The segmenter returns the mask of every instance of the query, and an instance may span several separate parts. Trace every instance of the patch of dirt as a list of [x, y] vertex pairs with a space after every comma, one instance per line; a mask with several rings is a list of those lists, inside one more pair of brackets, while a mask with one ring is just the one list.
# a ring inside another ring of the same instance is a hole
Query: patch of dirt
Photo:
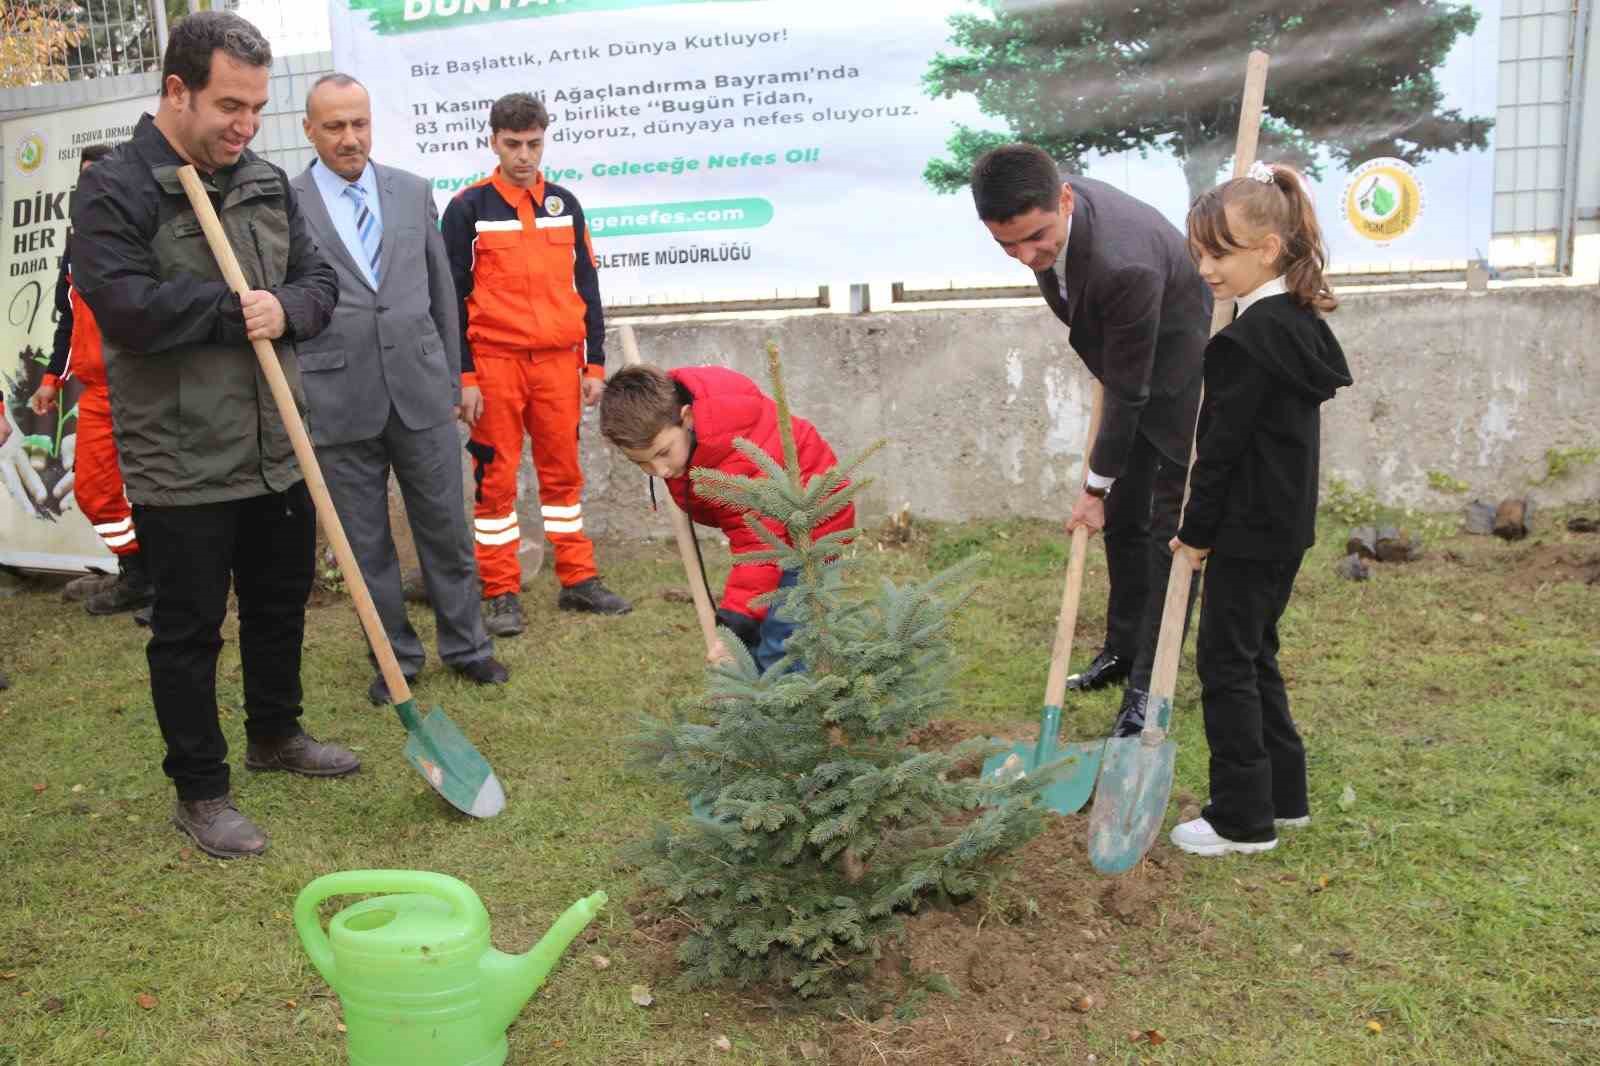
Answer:
[[[884, 974], [874, 991], [885, 1009], [878, 1020], [848, 1019], [832, 1025], [833, 1062], [935, 1062], [954, 1066], [1055, 1060], [1064, 1051], [1081, 1047], [1083, 1036], [1106, 1006], [1113, 980], [1125, 974], [1120, 942], [1130, 929], [1155, 922], [1158, 904], [1175, 893], [1183, 875], [1163, 842], [1134, 873], [1115, 879], [1102, 878], [1091, 870], [1086, 853], [1087, 815], [1050, 818], [1046, 831], [1016, 855], [1011, 875], [996, 892], [953, 909], [926, 909], [906, 920], [905, 960], [898, 973]], [[934, 991], [946, 980], [956, 995]]]
[[1535, 545], [1521, 551], [1514, 560], [1508, 560], [1508, 579], [1514, 584], [1526, 587], [1533, 587], [1546, 583], [1579, 582], [1589, 585], [1600, 584], [1600, 551], [1590, 544], [1578, 543], [1546, 543]]
[[[1087, 858], [1088, 819], [1086, 814], [1049, 818], [1044, 832], [1013, 856], [994, 890], [955, 906], [928, 905], [906, 919], [904, 941], [888, 950], [869, 989], [867, 1017], [840, 1015], [826, 1026], [824, 1047], [813, 1061], [832, 1063], [936, 1063], [947, 1066], [1076, 1061], [1062, 1055], [1084, 1051], [1084, 1034], [1099, 1025], [1116, 980], [1160, 963], [1152, 954], [1144, 963], [1124, 962], [1124, 941], [1157, 925], [1178, 937], [1191, 937], [1199, 931], [1181, 911], [1158, 915], [1158, 907], [1175, 898], [1182, 879], [1181, 863], [1163, 837], [1134, 872], [1114, 879], [1095, 874]], [[659, 899], [643, 898], [626, 905], [634, 926], [627, 936], [651, 983], [667, 988], [679, 973], [674, 954], [690, 928], [682, 918], [661, 909]], [[994, 735], [993, 723], [938, 719], [912, 735], [909, 741], [924, 749], [945, 748], [972, 737]], [[774, 991], [729, 993], [729, 1009], [757, 1025], [771, 1022], [772, 1011], [807, 1010]]]
[[[994, 723], [954, 719], [936, 719], [907, 735], [906, 744], [925, 751], [947, 749], [974, 738], [988, 739], [993, 738], [1019, 743], [1036, 741], [1039, 730], [1020, 725], [999, 726]], [[956, 779], [976, 776], [981, 772], [983, 759], [969, 758], [957, 763], [949, 777]]]

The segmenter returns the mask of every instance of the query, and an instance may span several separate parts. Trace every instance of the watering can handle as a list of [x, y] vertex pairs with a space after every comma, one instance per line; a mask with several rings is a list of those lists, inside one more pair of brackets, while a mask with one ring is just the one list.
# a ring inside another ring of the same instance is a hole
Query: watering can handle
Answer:
[[410, 870], [376, 869], [337, 872], [317, 878], [304, 887], [297, 897], [294, 909], [294, 925], [317, 971], [330, 986], [334, 983], [334, 960], [328, 936], [322, 926], [318, 908], [323, 901], [334, 896], [412, 893], [434, 896], [450, 904], [454, 913], [460, 917], [480, 919], [487, 926], [488, 915], [480, 899], [467, 884], [448, 875]]

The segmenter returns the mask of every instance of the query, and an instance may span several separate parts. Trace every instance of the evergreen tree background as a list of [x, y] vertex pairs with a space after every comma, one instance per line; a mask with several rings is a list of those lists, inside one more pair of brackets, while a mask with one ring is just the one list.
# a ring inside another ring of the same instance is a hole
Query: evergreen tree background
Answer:
[[[766, 598], [797, 624], [784, 658], [761, 675], [740, 640], [725, 632], [734, 662], [709, 669], [707, 691], [683, 710], [712, 724], [648, 719], [640, 750], [706, 814], [678, 828], [663, 827], [643, 846], [645, 876], [694, 927], [678, 953], [690, 982], [783, 983], [803, 997], [841, 993], [863, 978], [900, 927], [900, 916], [932, 893], [964, 898], [979, 889], [981, 867], [1039, 832], [1043, 814], [1029, 798], [1050, 779], [1045, 773], [997, 788], [947, 777], [958, 763], [996, 750], [981, 739], [942, 753], [906, 747], [906, 735], [949, 706], [953, 658], [948, 629], [951, 612], [965, 596], [956, 590], [973, 559], [917, 585], [883, 584], [876, 597], [860, 598], [842, 581], [847, 532], [812, 540], [811, 530], [849, 503], [866, 484], [848, 479], [876, 448], [802, 485], [777, 348], [769, 342], [768, 355], [786, 462], [781, 467], [748, 440], [735, 444], [767, 474], [757, 479], [698, 468], [691, 473], [700, 493], [748, 510], [746, 521], [771, 549], [759, 556], [798, 572], [798, 584]], [[792, 548], [758, 522], [757, 514], [779, 520], [793, 539]]]
[[933, 98], [973, 93], [982, 111], [1004, 122], [1001, 132], [958, 126], [948, 143], [950, 157], [929, 162], [923, 176], [938, 191], [951, 192], [967, 185], [972, 164], [987, 148], [1019, 139], [1041, 146], [1069, 171], [1080, 172], [1088, 154], [1169, 149], [1182, 164], [1192, 200], [1214, 185], [1234, 146], [1245, 57], [1254, 48], [1272, 55], [1271, 84], [1261, 131], [1260, 158], [1292, 164], [1318, 178], [1320, 151], [1346, 167], [1385, 155], [1418, 164], [1435, 152], [1485, 148], [1492, 120], [1441, 107], [1443, 92], [1432, 72], [1444, 63], [1459, 37], [1473, 33], [1479, 17], [1470, 4], [1430, 0], [1300, 0], [1290, 3], [1256, 0], [981, 0], [990, 13], [951, 17], [953, 53], [936, 55], [923, 79]]

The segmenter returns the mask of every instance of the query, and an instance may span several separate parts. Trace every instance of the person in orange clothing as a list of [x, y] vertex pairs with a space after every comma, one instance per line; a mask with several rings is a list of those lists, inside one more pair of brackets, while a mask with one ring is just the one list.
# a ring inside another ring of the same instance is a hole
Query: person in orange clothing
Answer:
[[[84, 387], [79, 397], [72, 484], [78, 506], [120, 564], [116, 582], [101, 587], [85, 598], [85, 608], [90, 614], [105, 615], [128, 611], [141, 612], [153, 602], [153, 590], [134, 529], [131, 506], [126, 496], [112, 431], [112, 416], [100, 333], [90, 309], [72, 284], [69, 255], [63, 255], [56, 293], [58, 321], [51, 361], [40, 386], [29, 399], [29, 407], [40, 416], [55, 408], [64, 377], [75, 376]], [[80, 175], [113, 150], [109, 145], [86, 145], [80, 156]]]
[[613, 615], [628, 613], [632, 605], [603, 585], [595, 566], [593, 544], [583, 532], [578, 434], [583, 407], [596, 405], [604, 390], [604, 327], [597, 272], [582, 209], [570, 190], [545, 180], [540, 168], [549, 116], [541, 100], [524, 92], [497, 99], [490, 112], [491, 146], [501, 162], [490, 177], [462, 190], [444, 210], [442, 229], [462, 312], [463, 415], [472, 427], [468, 448], [475, 465], [474, 538], [483, 591], [485, 626], [493, 636], [512, 636], [524, 630], [518, 555], [521, 533], [516, 507], [517, 473], [526, 433], [538, 475], [544, 534], [554, 547], [559, 608]]

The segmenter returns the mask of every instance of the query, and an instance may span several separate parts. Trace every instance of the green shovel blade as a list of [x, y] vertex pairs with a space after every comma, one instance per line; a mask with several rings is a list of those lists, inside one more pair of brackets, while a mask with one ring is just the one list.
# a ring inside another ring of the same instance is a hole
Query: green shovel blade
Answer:
[[418, 719], [414, 700], [408, 700], [394, 707], [408, 733], [405, 749], [406, 758], [440, 796], [463, 813], [479, 818], [493, 817], [505, 808], [505, 794], [492, 769], [484, 758], [438, 706], [423, 719]]
[[1101, 760], [1102, 741], [1058, 745], [1061, 707], [1047, 705], [1042, 711], [1039, 738], [1034, 744], [1019, 744], [989, 757], [983, 765], [981, 780], [987, 784], [1002, 785], [1020, 778], [1048, 774], [1049, 782], [1040, 793], [1040, 801], [1047, 809], [1063, 815], [1075, 813], [1083, 807], [1094, 790]]
[[[1093, 868], [1104, 874], [1121, 874], [1131, 869], [1149, 850], [1161, 828], [1173, 784], [1176, 746], [1161, 727], [1135, 737], [1107, 739], [1090, 817], [1088, 852]], [[1159, 725], [1171, 720], [1171, 699], [1164, 698], [1161, 705], [1149, 709]]]

